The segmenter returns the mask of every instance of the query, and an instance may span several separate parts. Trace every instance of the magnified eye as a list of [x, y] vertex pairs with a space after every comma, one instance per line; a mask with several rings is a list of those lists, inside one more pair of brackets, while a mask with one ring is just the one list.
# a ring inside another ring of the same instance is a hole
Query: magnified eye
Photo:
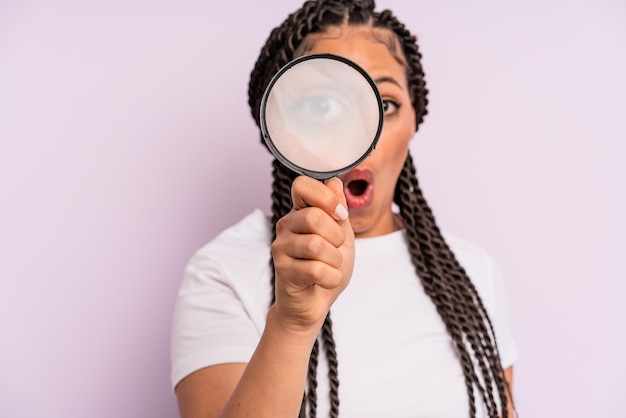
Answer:
[[338, 122], [347, 109], [342, 99], [336, 95], [329, 93], [315, 93], [305, 95], [301, 97], [295, 102], [291, 108], [291, 114], [299, 123], [318, 124], [330, 124]]

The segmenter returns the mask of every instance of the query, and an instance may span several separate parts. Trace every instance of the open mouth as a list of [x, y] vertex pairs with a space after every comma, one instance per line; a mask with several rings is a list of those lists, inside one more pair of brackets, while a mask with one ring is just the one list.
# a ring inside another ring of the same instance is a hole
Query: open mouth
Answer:
[[366, 191], [369, 184], [367, 181], [363, 180], [353, 180], [353, 181], [348, 182], [347, 187], [351, 194], [355, 196], [359, 196], [363, 195]]
[[346, 174], [344, 178], [344, 191], [348, 205], [348, 207], [353, 209], [366, 207], [371, 204], [373, 196], [373, 173], [368, 170], [355, 169]]

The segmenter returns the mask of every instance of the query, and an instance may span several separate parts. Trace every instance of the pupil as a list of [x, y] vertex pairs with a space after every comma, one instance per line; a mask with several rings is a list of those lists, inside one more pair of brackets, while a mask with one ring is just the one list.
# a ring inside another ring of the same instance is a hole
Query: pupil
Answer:
[[326, 114], [328, 112], [329, 106], [328, 100], [324, 99], [326, 98], [316, 98], [312, 100], [311, 105], [311, 109], [313, 113], [319, 116]]

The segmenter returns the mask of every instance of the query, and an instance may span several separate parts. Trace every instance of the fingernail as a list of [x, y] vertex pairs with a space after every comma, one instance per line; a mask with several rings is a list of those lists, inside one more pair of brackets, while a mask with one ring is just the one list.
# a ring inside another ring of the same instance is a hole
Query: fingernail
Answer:
[[338, 204], [335, 209], [335, 214], [340, 220], [344, 220], [348, 219], [349, 214], [348, 211], [343, 205], [339, 204]]

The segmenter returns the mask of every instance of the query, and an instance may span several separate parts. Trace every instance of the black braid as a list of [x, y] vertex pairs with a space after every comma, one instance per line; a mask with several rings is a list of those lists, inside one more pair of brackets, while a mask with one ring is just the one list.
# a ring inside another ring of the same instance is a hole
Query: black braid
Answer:
[[470, 416], [474, 417], [476, 412], [475, 404], [473, 396], [473, 386], [475, 382], [471, 358], [462, 341], [462, 330], [454, 310], [448, 309], [453, 306], [442, 287], [441, 280], [437, 280], [442, 274], [438, 266], [432, 264], [433, 259], [431, 237], [427, 230], [424, 230], [424, 225], [428, 224], [418, 203], [418, 196], [419, 190], [412, 180], [412, 165], [410, 155], [407, 159], [397, 183], [394, 201], [398, 204], [408, 239], [410, 253], [418, 275], [422, 282], [426, 293], [432, 298], [438, 312], [451, 336], [461, 360], [467, 390], [471, 395], [469, 396]]
[[[313, 346], [309, 362], [309, 366], [307, 376], [308, 391], [305, 400], [308, 405], [309, 409], [309, 418], [316, 418], [317, 414], [317, 371], [319, 348], [319, 343], [317, 339]], [[306, 408], [306, 405], [303, 406]]]
[[332, 322], [330, 317], [330, 313], [328, 313], [321, 331], [321, 337], [324, 344], [326, 357], [328, 362], [329, 372], [328, 374], [330, 387], [330, 418], [337, 418], [339, 413], [339, 401], [338, 390], [339, 386], [338, 373], [338, 362], [335, 348], [335, 344], [332, 329]]
[[[407, 155], [404, 167], [396, 185], [394, 201], [398, 206], [408, 238], [410, 254], [418, 276], [447, 328], [459, 357], [464, 375], [471, 417], [477, 416], [473, 390], [477, 389], [486, 407], [490, 418], [499, 417], [498, 408], [493, 392], [494, 384], [497, 390], [503, 418], [508, 418], [507, 397], [511, 390], [504, 378], [493, 327], [481, 299], [472, 283], [443, 238], [430, 208], [420, 190], [411, 156]], [[273, 30], [261, 52], [250, 77], [249, 88], [249, 103], [254, 120], [259, 124], [259, 108], [262, 95], [269, 81], [280, 68], [294, 58], [308, 35], [321, 32], [332, 26], [351, 25], [366, 25], [389, 29], [398, 37], [406, 63], [408, 85], [416, 118], [416, 130], [427, 113], [427, 91], [416, 39], [390, 11], [374, 12], [374, 0], [309, 0], [297, 11], [291, 14], [280, 26]], [[273, 164], [272, 219], [274, 239], [276, 222], [292, 209], [290, 186], [297, 175], [275, 160]], [[338, 363], [329, 313], [326, 319], [320, 335], [328, 363], [330, 391], [331, 417], [338, 417]], [[317, 410], [317, 369], [319, 344], [316, 340], [310, 357], [307, 380], [308, 391], [303, 400], [300, 417], [305, 418], [307, 407], [311, 417], [315, 417]], [[275, 278], [272, 272], [273, 302]]]
[[[397, 183], [394, 201], [399, 207], [408, 237], [410, 253], [426, 292], [430, 296], [452, 337], [463, 367], [469, 397], [471, 417], [475, 417], [475, 406], [472, 388], [477, 387], [491, 417], [498, 417], [498, 408], [493, 396], [491, 388], [494, 383], [498, 389], [500, 405], [506, 405], [506, 383], [503, 378], [503, 372], [492, 325], [485, 308], [474, 286], [443, 238], [430, 209], [420, 190], [411, 156], [408, 155], [402, 172]], [[472, 359], [477, 362], [481, 372], [482, 384], [473, 366]], [[471, 345], [474, 355], [468, 351], [466, 341]], [[508, 417], [507, 409], [503, 408], [502, 417]]]
[[[293, 172], [287, 169], [275, 159], [272, 163], [273, 167], [273, 178], [274, 178], [271, 197], [272, 201], [272, 239], [272, 243], [276, 237], [276, 230], [275, 226], [279, 219], [286, 215], [292, 209], [291, 190], [291, 185], [296, 176]], [[271, 303], [275, 303], [275, 280], [273, 258], [270, 256], [271, 272], [272, 270], [271, 280], [272, 286]]]
[[413, 104], [416, 116], [416, 129], [422, 123], [427, 112], [427, 107], [428, 101], [427, 97], [428, 91], [426, 87], [423, 69], [421, 63], [422, 56], [419, 51], [415, 36], [410, 33], [406, 28], [404, 24], [400, 23], [388, 9], [379, 14], [374, 26], [378, 27], [389, 28], [397, 35], [403, 48], [404, 55], [407, 61], [407, 66], [409, 91]]

